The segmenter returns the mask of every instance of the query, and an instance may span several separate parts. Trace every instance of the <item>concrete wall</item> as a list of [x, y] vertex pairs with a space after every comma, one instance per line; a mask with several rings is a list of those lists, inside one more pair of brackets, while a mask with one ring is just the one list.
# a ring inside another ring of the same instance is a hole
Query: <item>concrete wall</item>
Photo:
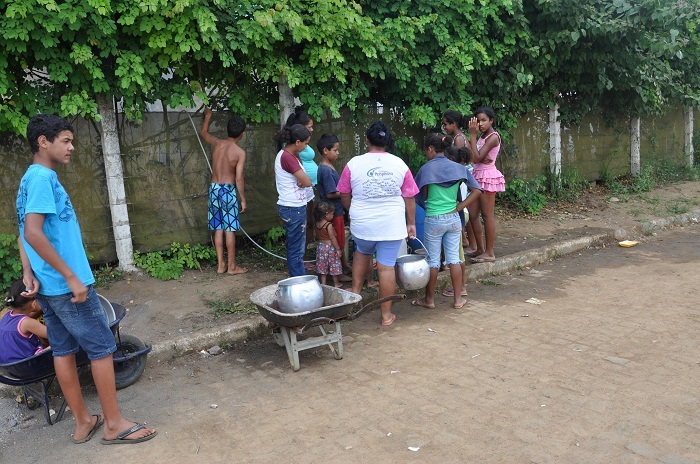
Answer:
[[[134, 125], [119, 117], [119, 130], [124, 163], [125, 185], [135, 250], [150, 251], [168, 248], [170, 243], [206, 243], [210, 240], [207, 228], [207, 190], [211, 176], [196, 134], [201, 124], [201, 116], [193, 116], [195, 129], [186, 112], [146, 113], [142, 125]], [[67, 189], [78, 214], [87, 248], [93, 262], [109, 262], [116, 259], [99, 136], [96, 124], [76, 118], [75, 151], [70, 166], [58, 168], [59, 177]], [[573, 166], [582, 177], [595, 181], [606, 168], [615, 176], [629, 173], [629, 141], [627, 120], [607, 126], [601, 117], [591, 114], [577, 127], [562, 126], [562, 169], [564, 173]], [[251, 234], [263, 232], [281, 224], [276, 211], [276, 192], [274, 184], [274, 159], [277, 151], [273, 140], [277, 125], [250, 125], [241, 143], [248, 155], [245, 177], [249, 211], [242, 218], [243, 227]], [[508, 180], [515, 176], [528, 179], [545, 172], [549, 159], [549, 144], [547, 111], [525, 115], [513, 132], [512, 142], [499, 157], [498, 164]], [[15, 202], [19, 180], [32, 159], [28, 144], [19, 138], [5, 134], [0, 140], [0, 158], [3, 168], [0, 174], [0, 233], [17, 234]], [[642, 167], [653, 157], [671, 159], [679, 164], [683, 158], [683, 111], [677, 110], [663, 117], [642, 119]], [[338, 119], [316, 122], [311, 144], [314, 149], [319, 136], [326, 132], [334, 132], [341, 140], [341, 156], [336, 166], [339, 171], [352, 156], [364, 153], [364, 131], [367, 124]], [[380, 118], [390, 123], [397, 137], [407, 134], [420, 144], [428, 129], [405, 129], [398, 114], [380, 112], [368, 118], [369, 123]], [[225, 136], [226, 113], [215, 115], [210, 131], [220, 136]], [[210, 157], [210, 147], [205, 144], [206, 154]]]

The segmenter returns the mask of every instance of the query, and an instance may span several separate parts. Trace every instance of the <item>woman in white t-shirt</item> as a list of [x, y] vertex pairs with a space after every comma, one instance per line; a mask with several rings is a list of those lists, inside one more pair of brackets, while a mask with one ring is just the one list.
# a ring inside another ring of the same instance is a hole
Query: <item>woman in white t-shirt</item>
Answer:
[[303, 259], [305, 248], [306, 208], [307, 202], [314, 198], [311, 180], [303, 168], [299, 154], [309, 143], [311, 134], [307, 128], [299, 124], [289, 127], [285, 127], [278, 133], [277, 138], [284, 146], [277, 154], [274, 165], [276, 186], [278, 194], [278, 213], [283, 221], [283, 225], [286, 235], [286, 250], [287, 264], [290, 277], [301, 276], [305, 275]]
[[[394, 267], [402, 242], [408, 236], [412, 238], [416, 236], [415, 221], [415, 196], [419, 190], [407, 165], [398, 157], [388, 152], [393, 146], [393, 139], [389, 129], [383, 121], [377, 121], [366, 130], [367, 153], [352, 158], [344, 168], [337, 188], [345, 207], [349, 211], [351, 232], [357, 248], [353, 260], [353, 277], [352, 292], [359, 294], [366, 274], [371, 263], [373, 254], [377, 253], [377, 267], [379, 279], [380, 299], [394, 294], [396, 283]], [[382, 326], [390, 326], [394, 321], [396, 316], [391, 312], [391, 301], [381, 305]]]

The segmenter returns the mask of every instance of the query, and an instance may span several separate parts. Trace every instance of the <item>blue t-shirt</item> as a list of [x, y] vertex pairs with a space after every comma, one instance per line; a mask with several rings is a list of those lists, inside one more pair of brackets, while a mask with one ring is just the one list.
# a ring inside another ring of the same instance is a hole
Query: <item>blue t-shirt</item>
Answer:
[[317, 176], [318, 165], [314, 161], [315, 155], [315, 151], [308, 145], [298, 154], [302, 162], [302, 165], [306, 173], [309, 177], [311, 179], [312, 185], [316, 186], [318, 181]]
[[327, 198], [327, 193], [336, 193], [339, 180], [339, 175], [335, 169], [321, 163], [318, 168], [318, 183], [317, 185], [320, 198], [334, 204], [334, 216], [344, 216], [344, 210], [341, 198], [331, 199]]
[[53, 296], [71, 293], [70, 289], [62, 275], [45, 262], [31, 247], [24, 238], [25, 217], [28, 213], [44, 214], [43, 232], [59, 255], [83, 284], [87, 286], [95, 282], [83, 245], [81, 233], [76, 214], [66, 191], [59, 181], [55, 171], [39, 164], [32, 164], [20, 181], [16, 205], [19, 227], [19, 234], [36, 278], [41, 284], [39, 293], [46, 296]]

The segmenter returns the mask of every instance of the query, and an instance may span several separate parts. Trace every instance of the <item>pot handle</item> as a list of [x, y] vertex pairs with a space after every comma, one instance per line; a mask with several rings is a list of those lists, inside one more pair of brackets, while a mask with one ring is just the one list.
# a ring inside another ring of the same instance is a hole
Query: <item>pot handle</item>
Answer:
[[425, 251], [425, 256], [428, 261], [430, 261], [429, 255], [428, 254], [427, 249], [421, 240], [416, 237], [412, 239], [418, 241], [418, 243], [422, 246]]
[[324, 317], [320, 317], [313, 319], [310, 321], [305, 325], [298, 331], [299, 334], [303, 334], [306, 330], [317, 325], [324, 323], [332, 324], [336, 322], [335, 320], [330, 318]]
[[357, 318], [361, 314], [368, 309], [382, 304], [389, 301], [397, 301], [406, 299], [407, 296], [404, 294], [398, 294], [396, 295], [391, 295], [371, 302], [364, 306], [356, 312], [348, 317], [347, 320], [353, 320]]

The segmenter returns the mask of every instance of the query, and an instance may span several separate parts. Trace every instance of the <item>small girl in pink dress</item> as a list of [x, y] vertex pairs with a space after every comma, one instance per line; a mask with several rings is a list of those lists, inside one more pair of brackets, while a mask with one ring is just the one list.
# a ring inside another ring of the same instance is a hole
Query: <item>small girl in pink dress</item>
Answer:
[[[478, 202], [474, 202], [469, 208], [470, 220], [477, 243], [477, 250], [471, 253], [472, 261], [476, 263], [491, 262], [495, 260], [494, 247], [496, 234], [494, 213], [495, 199], [496, 193], [505, 191], [505, 180], [503, 174], [495, 167], [495, 162], [500, 150], [501, 144], [500, 134], [493, 129], [495, 114], [492, 109], [487, 107], [479, 107], [469, 121], [470, 139], [470, 147], [472, 152], [473, 176], [483, 189]], [[485, 237], [482, 237], [482, 226], [479, 218], [480, 214], [483, 219], [484, 224], [483, 228]], [[477, 128], [480, 134], [477, 140]]]
[[314, 209], [315, 227], [315, 233], [318, 240], [316, 259], [316, 270], [320, 280], [321, 284], [326, 284], [327, 275], [331, 275], [336, 288], [343, 287], [339, 280], [339, 275], [342, 274], [342, 268], [341, 259], [342, 249], [336, 238], [333, 227], [334, 206], [329, 201], [321, 201], [316, 204]]

